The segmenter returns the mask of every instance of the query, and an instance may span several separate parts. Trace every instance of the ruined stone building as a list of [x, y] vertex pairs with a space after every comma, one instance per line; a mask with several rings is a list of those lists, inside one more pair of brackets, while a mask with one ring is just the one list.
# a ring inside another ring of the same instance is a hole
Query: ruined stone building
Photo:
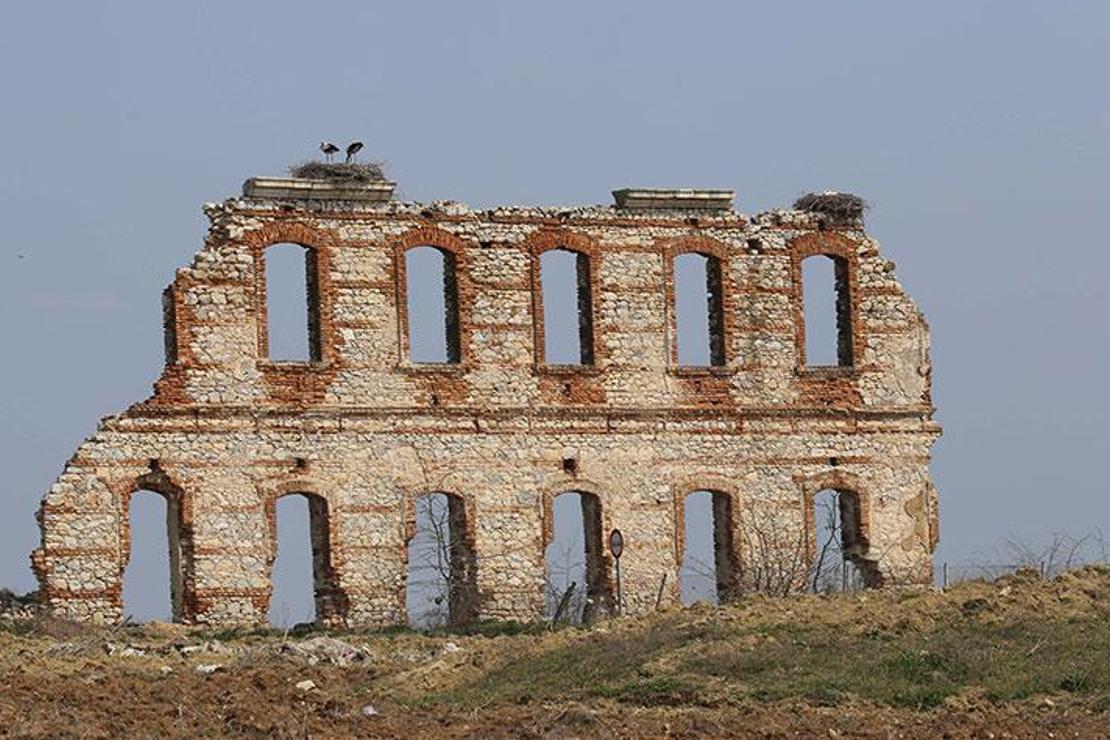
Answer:
[[[544, 609], [545, 547], [552, 536], [552, 500], [563, 492], [579, 492], [585, 532], [586, 591], [596, 612], [614, 608], [614, 564], [604, 542], [614, 527], [623, 531], [622, 602], [628, 614], [677, 600], [685, 497], [692, 491], [712, 491], [714, 566], [722, 597], [806, 581], [795, 560], [811, 558], [815, 548], [813, 495], [829, 488], [840, 492], [843, 550], [869, 586], [929, 583], [937, 534], [937, 501], [929, 475], [930, 449], [941, 432], [932, 417], [928, 326], [863, 227], [860, 209], [838, 209], [838, 195], [813, 196], [792, 208], [749, 216], [733, 211], [731, 191], [621, 190], [612, 206], [469, 208], [453, 201], [424, 204], [394, 200], [392, 183], [349, 184], [289, 178], [254, 178], [244, 185], [243, 196], [204, 207], [211, 224], [202, 248], [164, 291], [165, 367], [150, 398], [102, 421], [94, 435], [81, 444], [41, 503], [41, 545], [31, 557], [46, 605], [67, 618], [108, 621], [121, 619], [121, 578], [130, 553], [129, 501], [136, 490], [158, 491], [167, 501], [174, 617], [183, 622], [233, 624], [265, 622], [272, 586], [277, 498], [301, 493], [310, 503], [317, 619], [328, 624], [387, 625], [405, 621], [406, 542], [413, 536], [416, 498], [435, 492], [450, 501], [451, 619], [537, 619]], [[283, 242], [304, 248], [310, 356], [300, 361], [272, 360], [268, 351], [266, 249]], [[443, 306], [441, 362], [413, 360], [406, 255], [419, 246], [433, 248], [442, 259]], [[824, 257], [835, 265], [837, 356], [832, 365], [807, 364], [802, 263]], [[704, 265], [708, 347], [700, 364], [683, 362], [678, 351], [675, 264], [692, 255]], [[577, 357], [547, 357], [545, 318], [553, 311], [578, 313]], [[571, 257], [578, 288], [571, 297], [544, 295], [540, 264], [552, 253]]]

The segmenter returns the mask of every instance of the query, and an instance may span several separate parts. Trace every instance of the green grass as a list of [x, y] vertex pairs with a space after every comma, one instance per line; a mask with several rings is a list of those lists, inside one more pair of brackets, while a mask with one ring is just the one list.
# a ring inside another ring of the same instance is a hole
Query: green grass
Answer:
[[754, 699], [850, 694], [886, 705], [929, 708], [966, 689], [979, 688], [994, 701], [1007, 701], [1062, 690], [1085, 694], [1110, 689], [1110, 625], [1104, 620], [1091, 619], [1076, 622], [1010, 625], [1002, 628], [968, 622], [895, 638], [870, 635], [844, 635], [825, 627], [781, 627], [769, 633], [774, 639], [754, 649], [729, 650], [726, 643], [687, 658], [683, 667], [690, 673], [714, 676], [737, 685]]
[[640, 631], [609, 634], [585, 633], [579, 641], [542, 652], [517, 656], [455, 691], [426, 696], [421, 702], [473, 707], [502, 702], [513, 703], [603, 697], [638, 705], [709, 703], [738, 697], [764, 702], [794, 699], [832, 707], [851, 697], [891, 706], [925, 709], [942, 705], [948, 697], [974, 688], [993, 701], [1002, 702], [1062, 691], [1090, 697], [1093, 702], [1110, 691], [1110, 622], [1101, 619], [995, 626], [969, 620], [923, 632], [900, 635], [862, 630], [854, 633], [816, 625], [792, 624], [763, 625], [754, 630], [723, 626], [691, 627], [671, 618]]
[[659, 676], [655, 677], [636, 678], [623, 682], [601, 687], [596, 693], [627, 703], [643, 706], [676, 706], [702, 703], [696, 683], [686, 678], [671, 676]]
[[452, 691], [425, 697], [423, 703], [444, 703], [466, 707], [475, 707], [498, 702], [523, 703], [564, 698], [583, 698], [591, 696], [605, 696], [627, 699], [642, 695], [648, 702], [661, 701], [664, 694], [686, 691], [677, 678], [671, 683], [647, 681], [642, 671], [644, 665], [665, 651], [672, 650], [704, 635], [705, 631], [677, 625], [673, 619], [660, 621], [644, 631], [630, 634], [602, 634], [585, 632], [568, 644], [545, 652], [522, 655], [491, 671], [476, 681]]

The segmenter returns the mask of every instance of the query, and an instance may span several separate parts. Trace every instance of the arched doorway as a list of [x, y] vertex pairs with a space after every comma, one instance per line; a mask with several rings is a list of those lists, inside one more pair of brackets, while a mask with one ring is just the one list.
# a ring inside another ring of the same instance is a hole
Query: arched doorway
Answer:
[[808, 578], [808, 589], [815, 592], [852, 591], [880, 585], [878, 573], [873, 563], [865, 558], [868, 547], [867, 537], [864, 531], [860, 495], [852, 490], [837, 488], [825, 488], [814, 493], [811, 499], [811, 521], [810, 550], [812, 555]]
[[464, 626], [474, 618], [476, 609], [476, 561], [467, 525], [465, 500], [458, 495], [436, 492], [414, 498], [408, 530], [410, 534], [407, 546], [406, 611], [409, 623], [420, 628]]
[[685, 495], [682, 502], [683, 522], [683, 544], [682, 563], [679, 574], [682, 601], [686, 604], [703, 601], [713, 604], [724, 603], [736, 597], [738, 571], [734, 545], [732, 499], [727, 493], [710, 490], [696, 490]]
[[132, 492], [127, 498], [127, 528], [128, 554], [123, 573], [121, 597], [124, 619], [132, 622], [163, 621], [181, 622], [183, 618], [185, 585], [183, 547], [183, 527], [181, 494], [175, 492], [167, 493], [143, 488]]
[[550, 539], [544, 553], [546, 574], [545, 615], [554, 616], [560, 602], [574, 584], [562, 618], [587, 623], [600, 616], [612, 612], [614, 602], [604, 552], [601, 504], [599, 497], [591, 492], [572, 490], [552, 496], [548, 513], [551, 520]]
[[268, 509], [272, 541], [271, 582], [272, 588], [268, 612], [269, 622], [275, 626], [290, 627], [300, 623], [331, 623], [342, 617], [345, 606], [332, 565], [328, 501], [318, 494], [303, 492], [290, 492], [270, 501]]

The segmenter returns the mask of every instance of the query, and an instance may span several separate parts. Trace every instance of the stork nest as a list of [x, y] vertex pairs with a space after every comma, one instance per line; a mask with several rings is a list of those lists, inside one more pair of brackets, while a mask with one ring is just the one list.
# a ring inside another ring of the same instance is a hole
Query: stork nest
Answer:
[[326, 163], [315, 160], [311, 160], [290, 167], [289, 172], [294, 178], [353, 184], [367, 184], [387, 181], [381, 164], [373, 162], [361, 163]]
[[858, 221], [862, 218], [864, 211], [868, 208], [868, 204], [859, 196], [849, 193], [827, 191], [820, 193], [808, 193], [798, 198], [793, 205], [795, 209], [823, 215], [835, 221], [844, 222]]

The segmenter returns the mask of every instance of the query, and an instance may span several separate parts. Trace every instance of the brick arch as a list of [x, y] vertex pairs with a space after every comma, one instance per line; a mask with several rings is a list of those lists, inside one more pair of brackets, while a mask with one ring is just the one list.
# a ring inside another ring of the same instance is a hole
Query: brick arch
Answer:
[[347, 617], [348, 599], [341, 585], [338, 571], [342, 564], [341, 545], [338, 535], [337, 512], [334, 495], [318, 481], [310, 477], [297, 476], [280, 480], [261, 491], [264, 514], [267, 526], [267, 547], [266, 570], [270, 581], [267, 586], [262, 607], [263, 614], [267, 611], [272, 593], [272, 572], [277, 553], [277, 535], [276, 506], [278, 499], [291, 495], [303, 495], [309, 503], [310, 534], [313, 563], [313, 575], [317, 622], [332, 626], [342, 625]]
[[858, 255], [860, 247], [858, 242], [840, 234], [828, 232], [810, 232], [789, 241], [787, 245], [788, 250], [794, 258], [799, 259], [815, 255], [837, 256], [845, 258], [853, 258]]
[[541, 546], [545, 549], [551, 542], [553, 538], [553, 501], [559, 494], [575, 492], [586, 493], [595, 497], [602, 505], [602, 523], [607, 532], [611, 528], [607, 510], [604, 505], [609, 497], [607, 489], [603, 486], [587, 478], [566, 476], [560, 476], [555, 480], [546, 483], [541, 490], [541, 511], [542, 531]]
[[432, 246], [452, 252], [460, 259], [465, 259], [467, 247], [472, 246], [466, 241], [452, 233], [441, 228], [433, 226], [420, 226], [409, 229], [393, 240], [395, 254], [417, 246]]
[[332, 316], [331, 248], [342, 241], [337, 232], [313, 227], [299, 221], [275, 221], [240, 235], [237, 241], [249, 249], [253, 259], [255, 276], [254, 304], [252, 308], [256, 318], [259, 360], [267, 360], [269, 356], [268, 335], [268, 314], [266, 302], [265, 253], [270, 246], [281, 243], [293, 243], [307, 249], [306, 275], [310, 316], [309, 326], [311, 355], [315, 361], [330, 363], [335, 359], [337, 337]]
[[[455, 305], [453, 309], [457, 347], [458, 365], [464, 365], [467, 359], [471, 324], [470, 317], [473, 305], [474, 293], [467, 257], [468, 250], [472, 245], [452, 233], [434, 226], [422, 226], [409, 229], [393, 241], [393, 276], [395, 292], [399, 362], [404, 365], [410, 363], [409, 324], [407, 290], [407, 272], [405, 254], [411, 249], [422, 246], [432, 247], [445, 254], [445, 278], [454, 281]], [[447, 342], [453, 341], [449, 333]]]
[[865, 584], [870, 587], [882, 586], [882, 578], [871, 556], [871, 493], [859, 477], [845, 471], [833, 469], [807, 477], [797, 479], [801, 495], [805, 521], [807, 558], [810, 563], [816, 558], [816, 539], [815, 496], [823, 490], [833, 490], [844, 496], [849, 496], [855, 509], [857, 521], [856, 531], [849, 534], [859, 547], [849, 557], [859, 568]]
[[541, 254], [556, 249], [565, 249], [584, 256], [587, 264], [590, 315], [589, 320], [592, 366], [599, 366], [605, 354], [598, 330], [598, 322], [600, 303], [600, 268], [601, 252], [599, 244], [592, 237], [565, 229], [542, 229], [525, 239], [523, 246], [531, 256], [530, 279], [531, 283], [534, 353], [536, 368], [546, 367], [545, 352], [544, 308], [540, 264]]
[[685, 541], [685, 526], [684, 522], [685, 506], [685, 498], [691, 493], [699, 491], [707, 491], [728, 496], [732, 504], [732, 526], [734, 532], [739, 522], [739, 512], [742, 501], [740, 491], [731, 480], [712, 473], [700, 473], [680, 479], [671, 485], [675, 537], [674, 546], [676, 564], [681, 565]]
[[838, 323], [841, 319], [840, 311], [844, 312], [843, 318], [847, 323], [848, 339], [851, 363], [842, 367], [854, 367], [860, 363], [865, 345], [860, 324], [859, 293], [858, 279], [859, 243], [839, 234], [827, 232], [811, 232], [790, 241], [787, 246], [791, 256], [791, 291], [795, 328], [796, 365], [799, 370], [806, 369], [806, 351], [805, 322], [802, 271], [802, 263], [807, 258], [820, 255], [832, 258], [837, 267], [838, 280], [842, 280], [847, 291], [847, 301], [842, 307], [838, 305]]
[[730, 256], [730, 250], [728, 245], [719, 240], [707, 237], [697, 236], [686, 236], [664, 241], [660, 244], [667, 259], [672, 260], [678, 255], [686, 253], [699, 253], [720, 259], [723, 263], [727, 262]]
[[271, 567], [276, 554], [276, 505], [278, 500], [290, 495], [304, 495], [309, 501], [318, 500], [326, 507], [329, 521], [329, 533], [333, 546], [337, 542], [338, 528], [334, 521], [336, 509], [334, 496], [323, 482], [308, 476], [295, 476], [282, 479], [260, 488], [261, 501], [267, 523], [270, 540], [269, 559]]
[[193, 497], [153, 460], [148, 471], [130, 478], [105, 484], [116, 498], [119, 515], [119, 578], [118, 587], [113, 597], [119, 609], [123, 610], [122, 593], [123, 576], [131, 557], [130, 503], [134, 495], [140, 491], [147, 491], [161, 495], [166, 503], [168, 514], [175, 522], [174, 529], [168, 533], [170, 545], [171, 609], [173, 622], [189, 623], [196, 621], [197, 601], [195, 575], [195, 543], [193, 523]]
[[339, 243], [342, 239], [336, 230], [319, 228], [300, 221], [288, 220], [277, 220], [245, 232], [235, 240], [253, 250], [262, 250], [271, 245], [279, 243], [295, 243], [312, 250], [323, 251]]
[[710, 328], [711, 340], [715, 331], [719, 332], [723, 367], [734, 361], [734, 351], [735, 297], [738, 292], [732, 275], [729, 246], [721, 241], [706, 237], [688, 236], [666, 241], [661, 244], [664, 256], [664, 279], [667, 343], [671, 367], [679, 367], [677, 333], [677, 294], [675, 276], [675, 261], [679, 255], [694, 253], [703, 255], [715, 260], [720, 277], [719, 314], [716, 318], [710, 313], [711, 322], [719, 321], [719, 326]]

